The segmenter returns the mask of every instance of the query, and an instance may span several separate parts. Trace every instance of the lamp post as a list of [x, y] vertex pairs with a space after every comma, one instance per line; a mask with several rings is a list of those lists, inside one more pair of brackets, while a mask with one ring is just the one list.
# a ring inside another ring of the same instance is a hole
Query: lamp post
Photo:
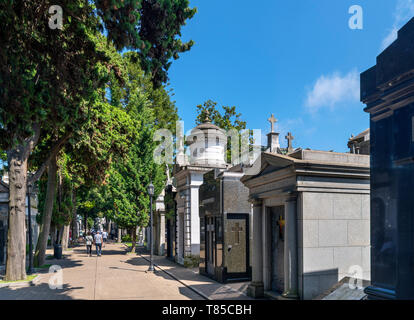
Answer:
[[152, 223], [153, 219], [152, 204], [152, 200], [154, 193], [154, 187], [151, 180], [151, 182], [148, 186], [147, 190], [150, 197], [150, 221], [149, 225], [150, 229], [150, 265], [148, 271], [152, 272], [154, 271], [153, 258], [153, 228]]
[[27, 272], [29, 275], [34, 273], [33, 264], [33, 250], [32, 231], [31, 211], [31, 200], [32, 186], [30, 182], [27, 186], [28, 206], [28, 219], [29, 239], [29, 264]]

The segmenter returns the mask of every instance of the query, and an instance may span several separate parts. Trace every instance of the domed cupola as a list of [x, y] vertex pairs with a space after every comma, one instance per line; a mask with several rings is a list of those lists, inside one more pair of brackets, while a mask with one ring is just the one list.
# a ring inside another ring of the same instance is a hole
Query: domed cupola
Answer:
[[188, 136], [187, 141], [189, 145], [191, 154], [190, 159], [190, 163], [193, 165], [221, 166], [226, 164], [226, 152], [227, 136], [225, 131], [217, 126], [211, 123], [208, 112], [207, 113], [204, 121], [192, 130], [190, 136]]

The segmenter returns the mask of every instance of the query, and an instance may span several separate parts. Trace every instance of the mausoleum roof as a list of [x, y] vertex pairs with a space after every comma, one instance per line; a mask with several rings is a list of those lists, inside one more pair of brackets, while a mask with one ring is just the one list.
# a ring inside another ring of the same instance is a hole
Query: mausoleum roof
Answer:
[[192, 133], [197, 130], [216, 130], [222, 132], [220, 133], [224, 133], [226, 131], [224, 130], [210, 122], [205, 122], [207, 123], [202, 123], [197, 126], [191, 130]]

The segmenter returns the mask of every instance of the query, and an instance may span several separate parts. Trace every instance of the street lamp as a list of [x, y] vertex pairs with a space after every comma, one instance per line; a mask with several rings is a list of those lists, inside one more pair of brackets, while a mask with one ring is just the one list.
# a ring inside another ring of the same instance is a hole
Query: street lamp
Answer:
[[33, 264], [33, 250], [32, 231], [31, 211], [31, 202], [32, 184], [28, 182], [27, 186], [28, 206], [28, 219], [29, 239], [29, 264], [27, 272], [29, 275], [34, 273]]
[[152, 272], [154, 271], [153, 258], [153, 232], [152, 223], [153, 219], [152, 204], [152, 199], [154, 195], [154, 186], [151, 181], [149, 185], [148, 186], [147, 190], [150, 197], [150, 221], [149, 225], [150, 229], [150, 265], [148, 271]]

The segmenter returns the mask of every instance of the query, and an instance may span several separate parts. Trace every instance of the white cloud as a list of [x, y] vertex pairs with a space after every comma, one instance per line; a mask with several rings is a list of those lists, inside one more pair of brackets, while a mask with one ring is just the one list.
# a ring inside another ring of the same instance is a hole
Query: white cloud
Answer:
[[381, 51], [387, 48], [391, 43], [397, 39], [398, 30], [414, 16], [414, 0], [398, 0], [396, 8], [394, 14], [394, 22], [387, 35], [383, 40], [381, 46]]
[[318, 78], [313, 87], [308, 93], [305, 105], [311, 113], [317, 112], [321, 108], [328, 107], [332, 109], [337, 105], [343, 102], [352, 101], [358, 101], [360, 93], [360, 82], [358, 70], [354, 70], [343, 76], [336, 72], [330, 75], [323, 75]]

